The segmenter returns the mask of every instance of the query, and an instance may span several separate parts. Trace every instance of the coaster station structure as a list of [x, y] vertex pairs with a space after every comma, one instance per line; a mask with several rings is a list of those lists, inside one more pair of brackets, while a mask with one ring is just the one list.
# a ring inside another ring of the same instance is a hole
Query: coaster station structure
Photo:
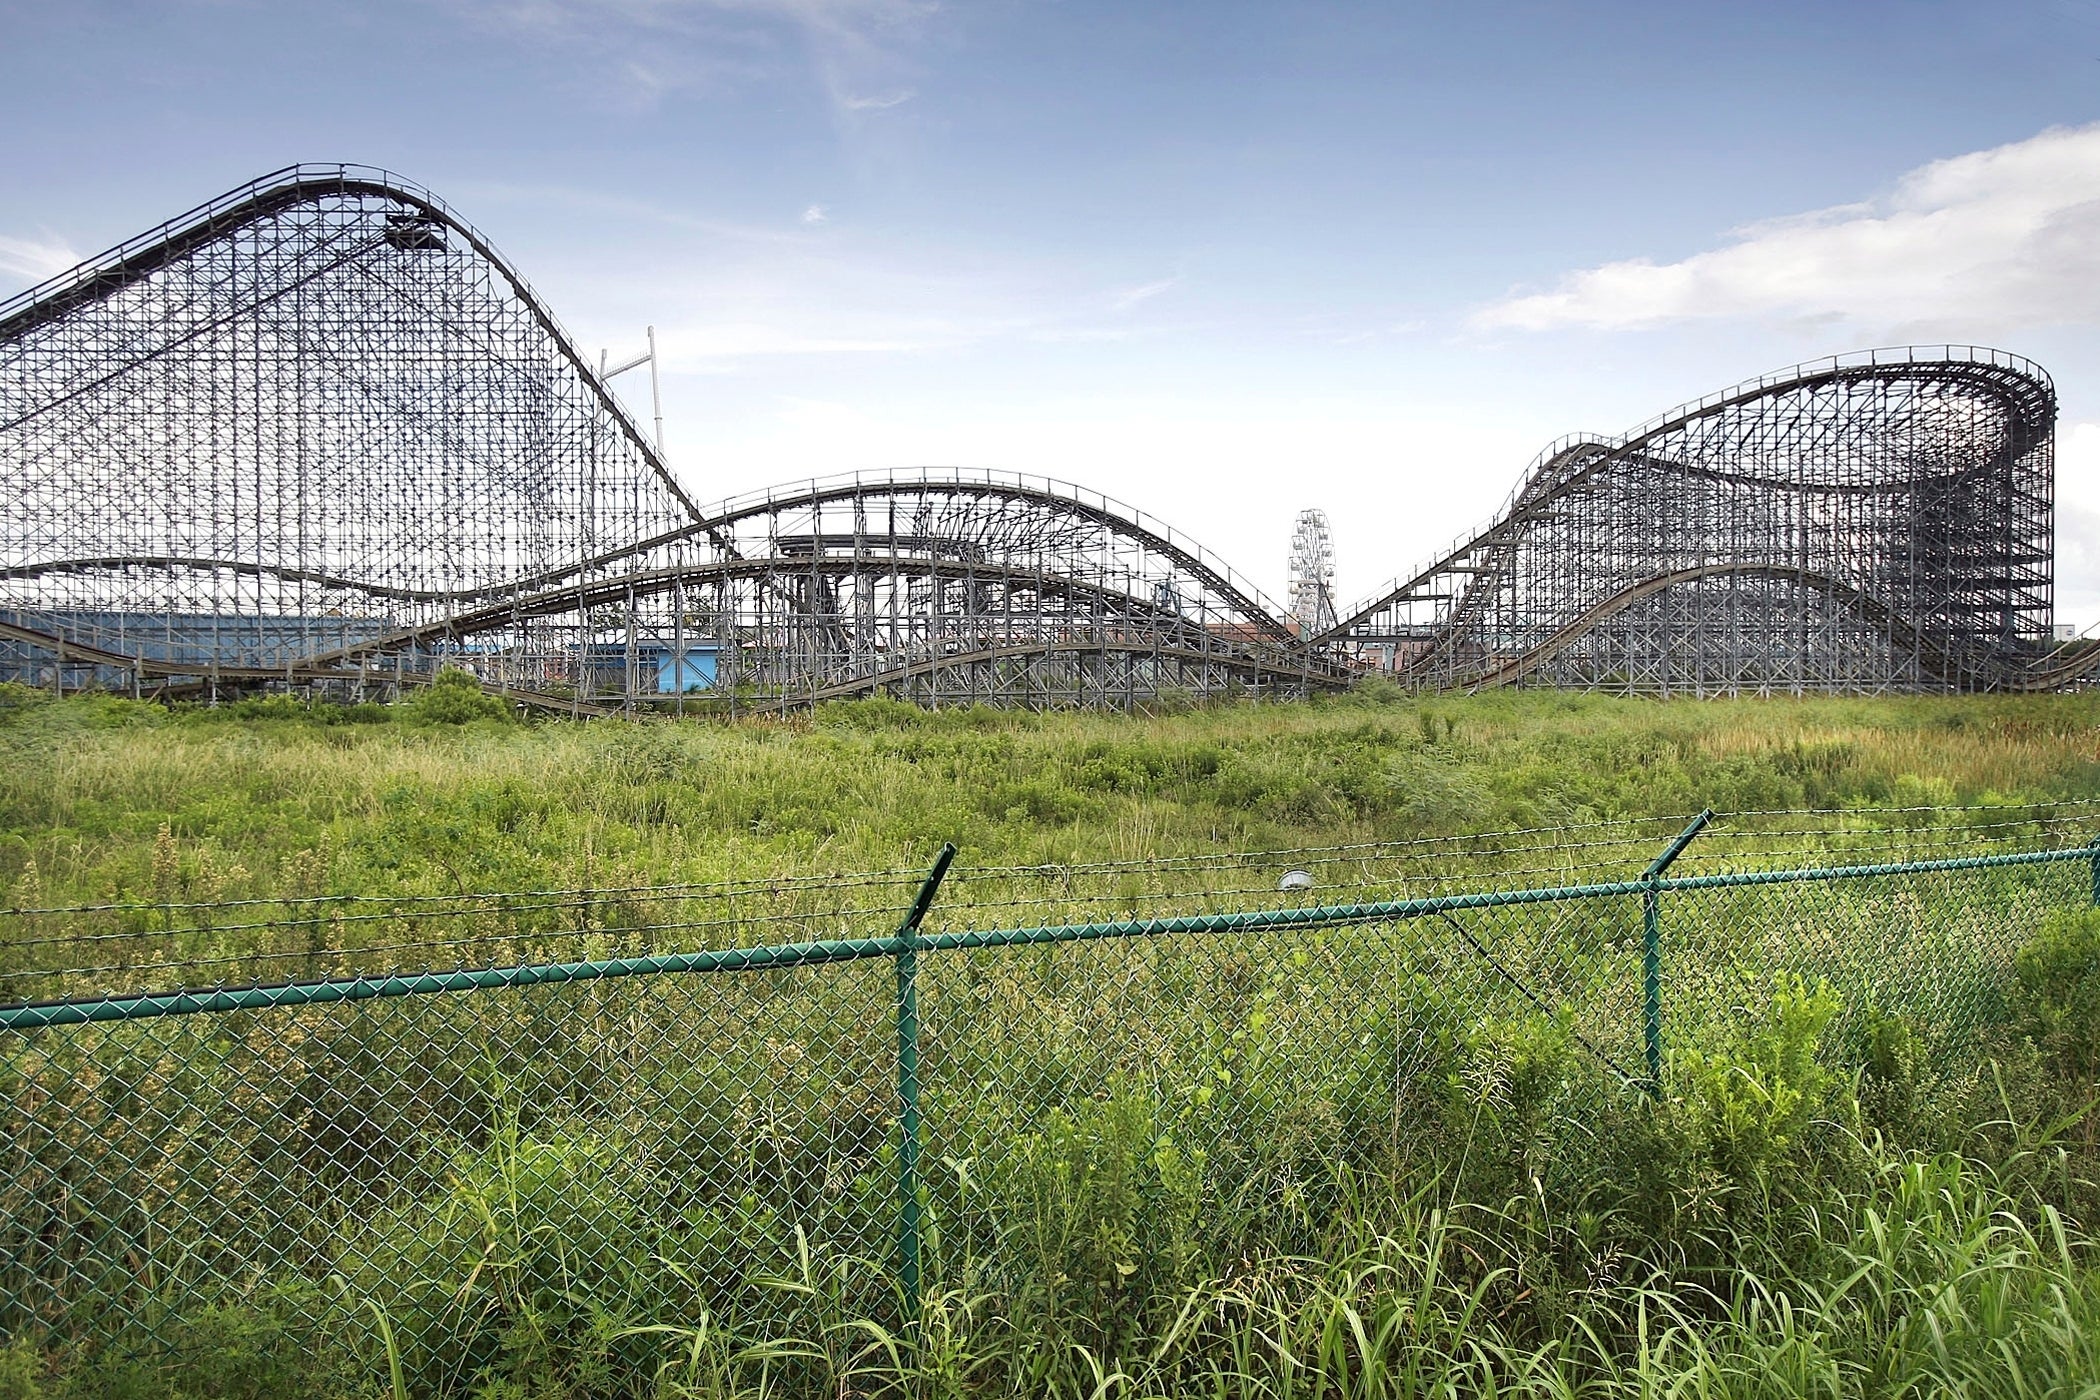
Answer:
[[1973, 349], [1888, 352], [1801, 367], [1698, 402], [1618, 439], [1560, 443], [1539, 460], [1501, 517], [1422, 569], [1337, 618], [1324, 516], [1300, 519], [1288, 610], [1166, 525], [1106, 497], [1041, 477], [931, 470], [799, 482], [714, 506], [693, 499], [538, 296], [481, 234], [427, 191], [388, 173], [352, 166], [299, 166], [259, 179], [0, 305], [0, 680], [189, 697], [289, 685], [351, 698], [393, 693], [454, 667], [522, 703], [574, 711], [771, 708], [877, 694], [925, 703], [1137, 707], [1167, 696], [1297, 696], [1381, 670], [1417, 687], [1547, 684], [1658, 691], [2036, 688], [2072, 679], [2093, 657], [2049, 650], [2054, 389], [2024, 360]]

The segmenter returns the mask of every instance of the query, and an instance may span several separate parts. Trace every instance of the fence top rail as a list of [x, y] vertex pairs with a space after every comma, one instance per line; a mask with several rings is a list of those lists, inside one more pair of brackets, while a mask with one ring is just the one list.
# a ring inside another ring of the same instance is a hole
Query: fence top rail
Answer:
[[1403, 920], [1469, 910], [1700, 890], [1865, 879], [2082, 861], [2100, 862], [2100, 842], [2075, 847], [1922, 860], [1629, 879], [1597, 883], [1441, 894], [1360, 903], [1034, 926], [890, 935], [627, 957], [139, 993], [106, 993], [0, 1006], [0, 1031], [23, 1031], [90, 1023], [565, 983], [657, 974], [735, 972], [858, 961], [902, 954], [1156, 936], [1338, 927]]

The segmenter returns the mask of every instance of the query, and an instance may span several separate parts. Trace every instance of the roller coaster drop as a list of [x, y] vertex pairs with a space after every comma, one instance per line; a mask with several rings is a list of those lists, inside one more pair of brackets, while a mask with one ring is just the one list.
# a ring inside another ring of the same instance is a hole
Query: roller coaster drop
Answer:
[[2084, 649], [2050, 652], [2054, 391], [2038, 367], [1991, 351], [1902, 351], [1806, 366], [1688, 406], [1618, 440], [1562, 443], [1541, 458], [1499, 519], [1359, 607], [1282, 607], [1168, 527], [1110, 499], [1042, 478], [932, 471], [814, 481], [706, 508], [689, 497], [540, 300], [479, 233], [427, 192], [381, 171], [296, 167], [258, 180], [0, 306], [0, 679], [184, 695], [280, 684], [358, 695], [395, 690], [451, 665], [524, 702], [567, 709], [784, 707], [882, 693], [921, 702], [1133, 707], [1165, 695], [1297, 695], [1382, 670], [1413, 686], [1548, 684], [1644, 691], [1990, 689], [2053, 686], [2083, 672]]

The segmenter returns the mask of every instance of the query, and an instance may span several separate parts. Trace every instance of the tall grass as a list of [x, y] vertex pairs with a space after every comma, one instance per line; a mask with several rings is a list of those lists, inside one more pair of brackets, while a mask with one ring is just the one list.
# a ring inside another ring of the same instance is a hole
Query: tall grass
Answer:
[[[970, 1063], [1012, 1075], [997, 1101], [931, 1111], [930, 1294], [914, 1312], [896, 1295], [886, 1254], [891, 1170], [879, 1119], [857, 1134], [822, 1071], [866, 1061], [854, 1051], [809, 1060], [804, 1103], [768, 1121], [748, 1085], [709, 1082], [706, 1056], [656, 1057], [628, 1089], [492, 998], [436, 1012], [487, 1065], [465, 1083], [419, 1075], [398, 1053], [359, 1076], [286, 1081], [289, 1103], [200, 1099], [218, 1056], [210, 1028], [81, 1067], [124, 1081], [132, 1119], [102, 1122], [92, 1162], [143, 1164], [147, 1193], [207, 1161], [277, 1172], [206, 1193], [221, 1212], [171, 1274], [137, 1298], [125, 1260], [168, 1261], [132, 1221], [175, 1218], [174, 1202], [124, 1201], [125, 1181], [70, 1173], [67, 1218], [117, 1241], [105, 1302], [80, 1294], [52, 1332], [23, 1322], [19, 1371], [53, 1393], [532, 1395], [1697, 1395], [2078, 1394], [2094, 1351], [2093, 1150], [2086, 1128], [2097, 1070], [2100, 915], [2058, 920], [2023, 954], [1987, 1058], [1948, 1076], [1831, 1036], [1842, 1008], [1831, 991], [1796, 979], [1673, 1046], [1660, 1099], [1617, 1085], [1547, 1017], [1428, 1031], [1416, 1006], [1409, 1025], [1442, 1059], [1396, 1061], [1394, 1040], [1302, 1043], [1285, 1017], [1219, 1039], [1233, 1077], [1079, 1073], [1068, 1083], [1024, 1041]], [[43, 1199], [15, 1155], [8, 1217], [26, 1224]], [[123, 1309], [166, 1348], [126, 1357]], [[54, 1114], [56, 1083], [40, 1080], [43, 1115], [96, 1132], [92, 1116]], [[280, 1038], [257, 1021], [238, 1053], [268, 1058]], [[308, 1094], [361, 1085], [374, 1096], [297, 1106]], [[90, 1104], [111, 1104], [108, 1080], [74, 1073]], [[45, 1137], [16, 1124], [11, 1152], [35, 1154]], [[229, 1084], [265, 1091], [275, 1078], [241, 1072]], [[269, 1216], [299, 1198], [310, 1214]]]
[[1510, 691], [1462, 700], [1353, 697], [1295, 705], [1233, 706], [1154, 718], [968, 710], [933, 713], [880, 701], [835, 705], [787, 723], [432, 723], [389, 712], [306, 711], [285, 700], [175, 713], [119, 700], [0, 696], [0, 723], [12, 760], [0, 770], [0, 888], [17, 907], [113, 899], [564, 888], [738, 878], [793, 869], [871, 869], [923, 863], [942, 840], [956, 840], [977, 865], [1120, 860], [1206, 850], [1281, 847], [1720, 810], [1998, 804], [2100, 796], [2100, 696], [1775, 699], [1679, 703]]
[[[1637, 949], [1610, 915], [1581, 905], [1470, 928], [1549, 998], [1515, 998], [1446, 931], [1332, 930], [1265, 947], [1191, 939], [927, 960], [928, 1297], [898, 1299], [884, 1242], [893, 1205], [886, 965], [159, 1022], [14, 1038], [0, 1061], [8, 1108], [0, 1170], [15, 1338], [0, 1354], [0, 1400], [45, 1395], [851, 1396], [2076, 1395], [2096, 1393], [2093, 1092], [2100, 1079], [2100, 921], [2036, 912], [2061, 894], [2019, 876], [1962, 905], [1921, 887], [1682, 908], [1685, 957], [1713, 966], [1674, 1012], [1662, 1094], [1627, 1085], [1595, 1050], [1630, 1056]], [[1982, 812], [1918, 812], [1909, 840], [2030, 820], [2032, 803], [2100, 795], [2091, 698], [1766, 701], [1684, 705], [1512, 693], [1462, 701], [1377, 697], [1134, 718], [835, 706], [793, 725], [436, 723], [427, 713], [305, 711], [282, 701], [176, 714], [116, 701], [0, 696], [0, 727], [20, 761], [0, 771], [0, 874], [17, 909], [114, 900], [131, 939], [177, 938], [151, 921], [196, 901], [755, 880], [757, 907], [820, 933], [825, 903], [786, 873], [912, 866], [949, 838], [978, 866], [1058, 867], [957, 879], [956, 921], [1256, 896], [1232, 884], [1274, 874], [1225, 862], [1111, 870], [1075, 892], [1071, 864], [1724, 810], [1818, 807], [1830, 816], [1774, 818], [1760, 851], [1834, 852], [1878, 836], [1846, 809], [1976, 804]], [[1322, 882], [1385, 890], [1518, 875], [1551, 853], [1455, 843], [1387, 867], [1336, 858]], [[610, 898], [559, 906], [564, 935], [605, 947], [657, 915]], [[514, 909], [459, 903], [438, 916], [525, 952], [544, 930]], [[249, 932], [182, 926], [181, 958], [245, 957]], [[1888, 965], [1986, 946], [2000, 950], [1892, 980]], [[36, 1315], [30, 1286], [64, 1275], [68, 1302]], [[1737, 974], [1789, 948], [1806, 975]], [[47, 935], [57, 915], [27, 915], [2, 938]], [[833, 920], [858, 932], [894, 890]], [[1643, 827], [1619, 862], [1653, 854]]]

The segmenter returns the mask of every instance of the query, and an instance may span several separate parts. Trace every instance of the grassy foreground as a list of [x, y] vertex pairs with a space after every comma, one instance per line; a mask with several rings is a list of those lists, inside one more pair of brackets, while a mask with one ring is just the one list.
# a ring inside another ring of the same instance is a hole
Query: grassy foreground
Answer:
[[[1181, 1055], [1222, 1088], [1179, 1095], [1159, 1076], [1109, 1075], [1030, 1104], [1006, 1139], [934, 1153], [997, 1205], [957, 1232], [918, 1324], [906, 1326], [878, 1262], [814, 1244], [730, 1197], [665, 1196], [613, 1133], [606, 1088], [547, 1109], [542, 1092], [571, 1070], [556, 1039], [487, 1081], [447, 1080], [447, 1104], [474, 1102], [475, 1122], [380, 1183], [333, 1161], [337, 1192], [375, 1191], [373, 1209], [313, 1221], [331, 1276], [261, 1268], [161, 1321], [166, 1354], [101, 1353], [84, 1333], [24, 1327], [0, 1354], [0, 1400], [49, 1395], [597, 1397], [698, 1395], [1739, 1396], [2085, 1396], [2100, 1375], [2099, 1160], [2089, 1107], [2100, 1080], [2100, 921], [2070, 912], [2027, 927], [1978, 1057], [1926, 1064], [1913, 1026], [1801, 977], [1766, 982], [1673, 1048], [1659, 1102], [1611, 1081], [1550, 1015], [1465, 1020], [1416, 987], [1404, 1025], [1367, 1001], [1340, 1056], [1295, 1037], [1332, 992], [1298, 1014], [1257, 981], [1215, 1003], [1234, 1012]], [[2100, 706], [2085, 698], [1655, 704], [1542, 694], [1410, 702], [1387, 696], [1132, 719], [836, 706], [797, 726], [521, 725], [443, 692], [400, 711], [305, 712], [280, 701], [174, 715], [117, 701], [4, 696], [0, 869], [13, 905], [584, 887], [917, 864], [944, 838], [978, 864], [1092, 861], [1722, 810], [1972, 803], [1995, 809], [2100, 794]], [[163, 1121], [96, 1098], [95, 1075], [188, 1055], [193, 1094], [276, 1085], [225, 1069], [285, 1053], [268, 1037], [216, 1038], [197, 1021], [70, 1060], [57, 1036], [3, 1046], [10, 1099], [72, 1086], [74, 1121], [139, 1155], [166, 1149]], [[299, 1110], [295, 1087], [240, 1099], [250, 1123], [197, 1131], [198, 1151], [267, 1165], [270, 1113]], [[703, 1182], [733, 1171], [738, 1135], [726, 1100], [720, 1136], [695, 1136], [672, 1179]], [[418, 1031], [502, 1043], [508, 1024], [495, 1004], [428, 1010]], [[96, 1181], [66, 1181], [74, 1202], [114, 1200]], [[36, 1162], [6, 1157], [0, 1181], [24, 1182]], [[1325, 950], [1339, 969], [1367, 950], [1340, 941]], [[228, 1199], [227, 1231], [255, 1228]]]
[[482, 697], [435, 694], [406, 707], [308, 710], [282, 699], [178, 713], [110, 698], [52, 703], [18, 689], [0, 697], [0, 888], [14, 907], [132, 898], [216, 899], [315, 893], [443, 893], [743, 879], [785, 871], [922, 867], [945, 839], [972, 865], [1125, 860], [1206, 850], [1272, 848], [1577, 823], [1609, 818], [1765, 809], [2007, 804], [2100, 796], [2100, 697], [1747, 700], [1671, 703], [1517, 691], [1419, 702], [1371, 695], [1291, 706], [1239, 706], [1152, 718], [964, 710], [933, 714], [882, 700], [834, 705], [790, 724], [524, 724], [477, 716]]

